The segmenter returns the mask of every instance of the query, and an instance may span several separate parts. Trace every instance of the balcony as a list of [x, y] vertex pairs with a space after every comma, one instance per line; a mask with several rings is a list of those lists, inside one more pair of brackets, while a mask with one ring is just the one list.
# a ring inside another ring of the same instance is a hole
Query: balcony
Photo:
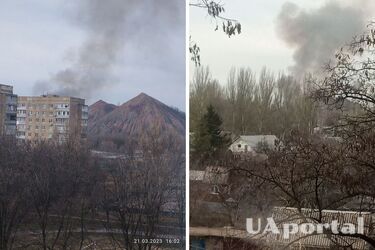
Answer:
[[6, 102], [7, 104], [11, 104], [12, 105], [17, 106], [17, 96], [15, 95], [7, 95]]
[[70, 109], [69, 108], [65, 109], [66, 108], [62, 109], [55, 109], [58, 110], [54, 112], [60, 112], [63, 113], [61, 112], [69, 113]]
[[21, 121], [17, 120], [16, 123], [18, 125], [25, 125], [26, 123], [26, 121], [25, 120]]
[[16, 124], [17, 124], [15, 120], [5, 120], [4, 124], [7, 126], [16, 126]]
[[69, 110], [58, 110], [60, 111], [56, 111], [54, 115], [54, 117], [59, 118], [69, 118], [69, 114], [70, 114]]
[[57, 104], [59, 105], [55, 105], [54, 108], [60, 111], [63, 110], [69, 111], [70, 109], [69, 104]]
[[26, 131], [26, 127], [23, 127], [17, 126], [17, 131], [20, 132], [25, 132]]
[[55, 125], [55, 128], [58, 133], [66, 133], [67, 131], [67, 130], [66, 126], [62, 125]]
[[6, 113], [11, 114], [16, 114], [17, 112], [17, 107], [14, 105], [10, 105], [8, 104], [6, 111]]
[[5, 128], [5, 134], [8, 135], [15, 135], [16, 133], [16, 126], [14, 125], [15, 126], [11, 125], [6, 125]]
[[16, 114], [12, 114], [6, 113], [5, 124], [10, 124], [14, 125], [12, 124], [16, 125], [16, 123], [17, 119]]

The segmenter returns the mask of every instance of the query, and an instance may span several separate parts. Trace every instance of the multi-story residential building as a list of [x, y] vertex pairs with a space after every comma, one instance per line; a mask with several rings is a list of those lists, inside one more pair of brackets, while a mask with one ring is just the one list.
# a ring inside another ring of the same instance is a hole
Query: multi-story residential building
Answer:
[[21, 96], [18, 98], [17, 113], [17, 135], [18, 139], [36, 140], [55, 139], [61, 142], [66, 140], [69, 136], [73, 136], [75, 138], [86, 138], [87, 123], [88, 117], [88, 107], [85, 103], [85, 99], [54, 95], [44, 95], [36, 97]]
[[17, 95], [13, 94], [13, 87], [8, 85], [4, 85], [0, 84], [0, 135], [16, 135], [16, 123], [17, 101]]

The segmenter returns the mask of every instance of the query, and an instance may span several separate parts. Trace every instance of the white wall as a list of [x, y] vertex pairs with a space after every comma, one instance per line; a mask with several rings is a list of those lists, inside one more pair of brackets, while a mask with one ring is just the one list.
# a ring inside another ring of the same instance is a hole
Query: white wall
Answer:
[[[241, 152], [254, 152], [253, 148], [252, 148], [244, 141], [240, 139], [236, 140], [234, 143], [233, 142], [229, 148], [232, 152], [238, 153]], [[238, 145], [241, 145], [241, 147], [238, 147]], [[246, 145], [247, 147], [247, 151], [246, 150]]]

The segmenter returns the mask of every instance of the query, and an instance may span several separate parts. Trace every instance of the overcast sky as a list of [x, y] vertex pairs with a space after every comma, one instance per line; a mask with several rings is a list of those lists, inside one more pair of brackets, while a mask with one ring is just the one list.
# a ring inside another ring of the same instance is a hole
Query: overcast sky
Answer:
[[[116, 104], [123, 103], [143, 91], [167, 104], [185, 110], [185, 1], [176, 0], [172, 3], [168, 0], [159, 0], [158, 4], [152, 0], [78, 0], [16, 0], [1, 0], [0, 5], [0, 83], [13, 85], [15, 93], [19, 95], [29, 95], [40, 94], [44, 91], [59, 91], [63, 93], [79, 93], [91, 104], [100, 99]], [[116, 39], [107, 39], [113, 35]], [[63, 88], [60, 84], [67, 84]]]
[[[317, 0], [292, 0], [288, 1], [282, 0], [222, 0], [226, 10], [225, 17], [238, 19], [242, 25], [242, 34], [229, 38], [220, 30], [214, 31], [215, 23], [202, 9], [190, 7], [190, 30], [193, 41], [197, 42], [201, 50], [202, 65], [208, 65], [214, 77], [218, 79], [221, 83], [225, 83], [229, 71], [232, 66], [241, 67], [249, 67], [258, 73], [264, 65], [276, 73], [281, 71], [290, 72], [293, 67], [301, 71], [300, 66], [313, 68], [326, 59], [326, 54], [332, 53], [332, 48], [348, 42], [356, 32], [361, 32], [365, 25], [374, 15], [374, 5], [372, 0], [341, 0], [337, 1]], [[194, 71], [194, 66], [190, 61], [190, 74]], [[282, 10], [284, 14], [282, 23], [279, 16]]]

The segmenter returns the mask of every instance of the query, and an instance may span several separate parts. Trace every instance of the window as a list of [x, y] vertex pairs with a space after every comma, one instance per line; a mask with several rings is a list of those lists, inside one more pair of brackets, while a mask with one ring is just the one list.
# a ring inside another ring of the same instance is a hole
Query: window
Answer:
[[238, 148], [241, 148], [241, 144], [238, 144]]

